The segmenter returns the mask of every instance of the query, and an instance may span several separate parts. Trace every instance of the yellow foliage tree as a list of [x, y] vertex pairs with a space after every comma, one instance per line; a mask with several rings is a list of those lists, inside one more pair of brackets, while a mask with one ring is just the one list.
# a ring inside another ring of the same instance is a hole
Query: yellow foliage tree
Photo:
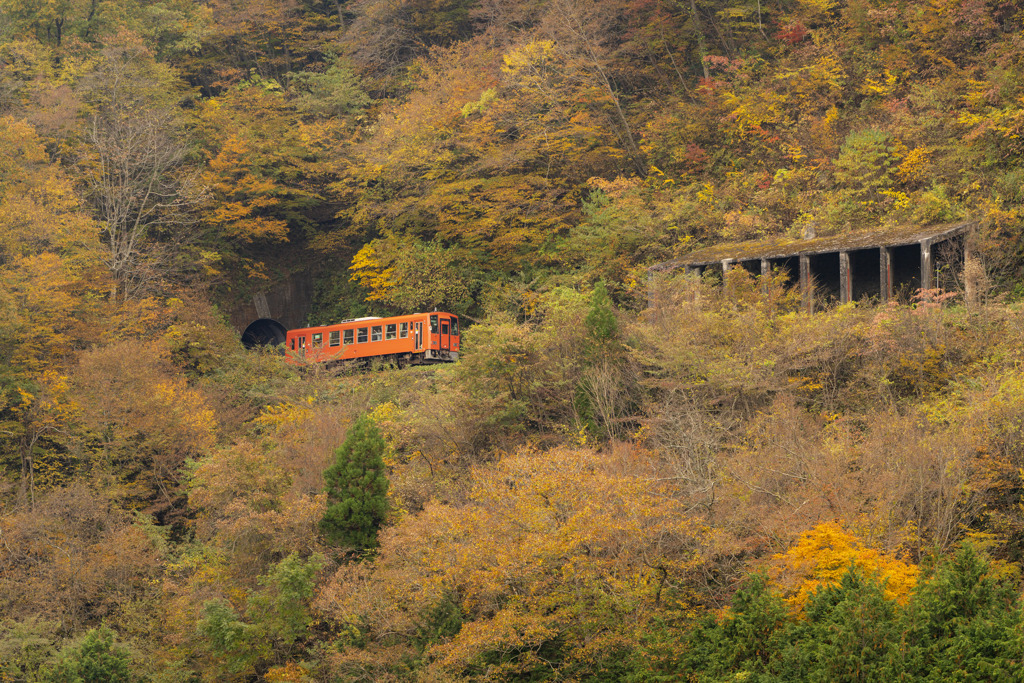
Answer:
[[838, 584], [843, 576], [852, 568], [883, 582], [885, 596], [902, 604], [907, 602], [916, 584], [919, 573], [917, 565], [909, 564], [897, 558], [863, 546], [859, 540], [835, 522], [820, 524], [801, 535], [797, 543], [785, 553], [774, 556], [779, 563], [779, 570], [774, 582], [786, 593], [788, 604], [797, 612], [801, 612], [809, 597], [821, 587]]
[[[51, 370], [34, 377], [34, 393], [18, 388], [20, 402], [12, 407], [12, 412], [17, 418], [15, 433], [19, 435], [19, 450], [21, 458], [21, 481], [19, 497], [21, 503], [29, 502], [31, 508], [35, 509], [37, 475], [39, 471], [40, 460], [45, 462], [46, 454], [39, 447], [41, 440], [66, 434], [79, 415], [79, 408], [68, 394], [67, 378]], [[49, 472], [41, 478], [40, 484], [51, 484], [62, 479], [62, 472]]]
[[[80, 348], [97, 338], [104, 325], [97, 318], [104, 305], [97, 292], [105, 290], [98, 226], [84, 213], [73, 186], [60, 167], [50, 161], [34, 128], [25, 122], [0, 117], [0, 312], [0, 398], [1, 429], [0, 452], [19, 458], [21, 475], [20, 500], [34, 505], [37, 486], [57, 483], [67, 472], [52, 457], [77, 414], [74, 402], [68, 399], [65, 374]], [[45, 462], [47, 472], [40, 477], [40, 465]]]
[[220, 199], [204, 219], [222, 231], [228, 238], [246, 243], [256, 240], [275, 241], [287, 241], [288, 225], [286, 221], [268, 214], [279, 208], [282, 202], [276, 184], [272, 179], [259, 175], [259, 170], [249, 167], [247, 160], [253, 152], [248, 142], [231, 135], [224, 143], [220, 151], [209, 163], [209, 169], [204, 178]]
[[11, 322], [13, 338], [6, 359], [16, 367], [37, 371], [66, 362], [88, 327], [83, 324], [97, 306], [97, 297], [80, 296], [87, 292], [94, 293], [105, 284], [99, 271], [101, 250], [98, 227], [84, 212], [72, 185], [60, 168], [49, 162], [41, 141], [32, 126], [22, 121], [0, 118], [0, 231], [0, 287], [13, 306]]
[[148, 503], [147, 511], [159, 515], [172, 514], [181, 508], [174, 503], [180, 489], [184, 463], [210, 450], [215, 445], [218, 422], [205, 393], [192, 385], [171, 365], [168, 350], [159, 342], [124, 341], [83, 353], [73, 381], [74, 395], [81, 406], [83, 424], [90, 439], [96, 471], [109, 477], [110, 493], [138, 505]]
[[428, 644], [432, 673], [458, 678], [485, 662], [498, 662], [491, 673], [514, 678], [548, 666], [537, 653], [553, 647], [565, 667], [595, 665], [636, 640], [647, 620], [666, 613], [677, 615], [688, 610], [684, 576], [698, 563], [709, 534], [667, 485], [630, 472], [628, 462], [614, 463], [590, 450], [561, 448], [546, 452], [524, 449], [503, 458], [497, 463], [476, 468], [465, 506], [432, 502], [421, 513], [409, 515], [382, 534], [380, 554], [371, 570], [343, 568], [325, 588], [320, 607], [336, 621], [368, 629], [368, 635], [383, 647], [395, 628], [413, 635], [424, 614], [453, 599], [464, 623], [457, 634]]
[[321, 190], [330, 178], [331, 169], [324, 161], [332, 152], [326, 150], [336, 131], [329, 125], [309, 124], [296, 120], [296, 112], [285, 99], [276, 83], [255, 78], [204, 103], [197, 116], [196, 125], [208, 163], [200, 178], [208, 189], [208, 209], [200, 220], [207, 232], [209, 243], [218, 251], [220, 259], [227, 266], [242, 267], [248, 276], [260, 279], [266, 277], [261, 263], [242, 257], [253, 249], [292, 240], [300, 233], [310, 237], [318, 231], [318, 220], [313, 214], [323, 201]]
[[466, 259], [459, 249], [447, 248], [438, 241], [425, 242], [413, 237], [402, 237], [388, 231], [384, 236], [365, 245], [354, 256], [350, 269], [353, 273], [351, 278], [368, 291], [366, 301], [379, 301], [396, 311], [405, 313], [439, 308], [460, 313], [464, 311], [471, 299], [465, 268], [459, 268]]

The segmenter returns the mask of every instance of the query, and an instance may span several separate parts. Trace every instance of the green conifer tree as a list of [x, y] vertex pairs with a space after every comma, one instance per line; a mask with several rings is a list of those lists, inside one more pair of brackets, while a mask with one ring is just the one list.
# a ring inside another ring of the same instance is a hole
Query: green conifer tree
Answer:
[[618, 327], [614, 312], [614, 307], [604, 281], [599, 281], [594, 288], [591, 301], [591, 308], [585, 319], [588, 341], [594, 346], [604, 346], [610, 344], [618, 336]]
[[819, 588], [809, 599], [804, 618], [789, 621], [774, 652], [771, 670], [778, 680], [837, 681], [876, 681], [899, 680], [898, 675], [893, 679], [883, 672], [885, 658], [895, 637], [897, 604], [885, 598], [883, 584], [872, 577], [862, 576], [855, 566], [851, 566], [838, 585], [827, 585]]
[[689, 672], [689, 680], [706, 681], [747, 680], [754, 681], [771, 680], [770, 669], [771, 661], [780, 648], [782, 635], [788, 622], [786, 608], [781, 598], [770, 590], [767, 577], [762, 574], [754, 574], [734, 596], [732, 608], [720, 622], [711, 614], [706, 615], [689, 634], [680, 663], [682, 671]]
[[970, 544], [964, 544], [954, 555], [939, 562], [933, 573], [918, 585], [910, 604], [901, 616], [902, 639], [890, 650], [888, 679], [950, 681], [1024, 681], [1024, 638], [1021, 634], [1024, 621], [1017, 594], [1010, 581], [1002, 581], [991, 575], [989, 560]]
[[625, 359], [619, 335], [614, 305], [603, 280], [595, 285], [591, 298], [590, 310], [584, 320], [585, 336], [579, 358], [582, 370], [573, 398], [573, 406], [578, 424], [593, 438], [599, 440], [616, 436], [617, 424], [616, 419], [623, 414], [628, 397], [625, 387], [629, 386], [623, 373]]
[[377, 534], [385, 519], [388, 509], [387, 493], [388, 487], [383, 457], [387, 447], [382, 434], [374, 422], [368, 416], [362, 416], [352, 426], [344, 442], [335, 452], [336, 462], [324, 472], [325, 488], [328, 495], [328, 508], [320, 524], [321, 531], [330, 542], [357, 550], [377, 547]]
[[131, 655], [126, 648], [116, 642], [114, 631], [104, 626], [97, 629], [90, 629], [82, 639], [62, 649], [56, 664], [51, 670], [42, 672], [41, 680], [51, 683], [138, 683], [146, 679], [135, 673]]

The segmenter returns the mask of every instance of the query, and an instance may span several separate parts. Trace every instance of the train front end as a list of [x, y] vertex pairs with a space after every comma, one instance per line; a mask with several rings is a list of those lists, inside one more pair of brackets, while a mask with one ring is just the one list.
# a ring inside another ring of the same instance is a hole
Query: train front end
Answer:
[[460, 329], [458, 317], [454, 314], [435, 312], [428, 314], [428, 332], [424, 354], [424, 360], [428, 362], [453, 362], [458, 360], [460, 347]]

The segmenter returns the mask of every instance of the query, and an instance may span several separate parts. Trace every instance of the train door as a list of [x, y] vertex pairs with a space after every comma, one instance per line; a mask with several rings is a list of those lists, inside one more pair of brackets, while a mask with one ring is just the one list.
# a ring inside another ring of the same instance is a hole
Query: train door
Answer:
[[414, 325], [414, 334], [415, 342], [414, 349], [418, 350], [422, 348], [422, 340], [423, 322], [416, 322]]
[[440, 349], [447, 351], [451, 349], [451, 335], [450, 320], [447, 318], [440, 318]]

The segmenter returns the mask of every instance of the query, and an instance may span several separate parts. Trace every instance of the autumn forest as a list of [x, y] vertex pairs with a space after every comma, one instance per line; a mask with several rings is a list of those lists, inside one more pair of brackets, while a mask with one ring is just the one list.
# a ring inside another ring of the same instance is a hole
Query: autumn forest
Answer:
[[[0, 0], [0, 682], [667, 681], [1021, 681], [1024, 673], [1024, 4], [1006, 0]], [[719, 243], [961, 222], [972, 226], [938, 290], [903, 289], [890, 301], [819, 302], [811, 314], [784, 269], [756, 277], [741, 268], [702, 275], [652, 267]], [[309, 325], [442, 309], [462, 318], [462, 352], [457, 363], [401, 368], [293, 364], [275, 347], [244, 348], [231, 316], [259, 294], [297, 281], [311, 282], [309, 298], [290, 313]]]

